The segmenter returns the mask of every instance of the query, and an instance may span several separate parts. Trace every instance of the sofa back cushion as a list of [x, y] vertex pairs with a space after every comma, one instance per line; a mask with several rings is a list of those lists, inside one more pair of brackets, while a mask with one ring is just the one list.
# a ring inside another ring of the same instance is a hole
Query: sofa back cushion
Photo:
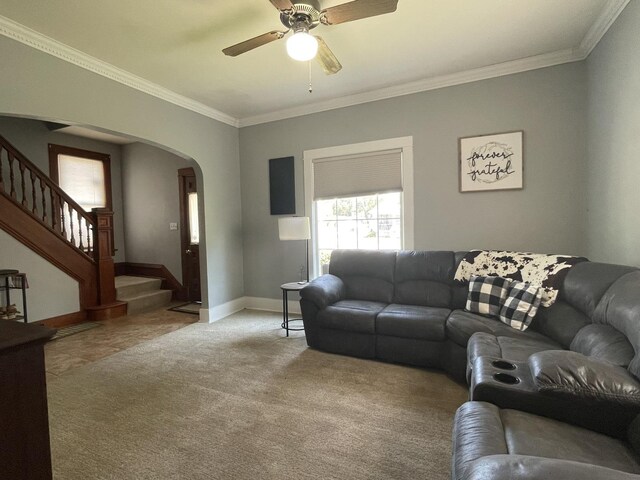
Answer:
[[446, 308], [451, 308], [451, 287], [455, 270], [455, 257], [454, 252], [446, 251], [401, 251], [397, 253], [395, 269], [395, 290], [393, 303]]
[[635, 355], [635, 350], [624, 334], [609, 325], [595, 324], [589, 324], [580, 330], [571, 342], [570, 349], [583, 355], [600, 359], [621, 367], [627, 368]]
[[629, 365], [630, 372], [640, 379], [640, 270], [636, 269], [624, 275], [612, 284], [603, 296], [595, 309], [593, 319], [594, 323], [608, 325], [623, 334], [634, 348], [635, 354]]
[[577, 333], [583, 328], [593, 322], [593, 317], [596, 307], [606, 292], [619, 278], [635, 269], [631, 267], [592, 262], [582, 262], [572, 267], [566, 276], [559, 293], [557, 301], [551, 307], [539, 309], [538, 313], [532, 324], [531, 328], [549, 337], [559, 343], [565, 348], [569, 348]]
[[569, 272], [566, 277], [561, 290], [561, 295], [565, 301], [583, 313], [590, 318], [592, 318], [596, 308], [600, 301], [611, 285], [623, 276], [637, 269], [633, 267], [593, 262], [583, 262], [573, 267]]
[[392, 303], [394, 290], [394, 275], [396, 256], [396, 251], [339, 250], [334, 250], [331, 256], [329, 273], [341, 278], [346, 287], [346, 299], [366, 300], [387, 303]]
[[533, 320], [530, 328], [552, 339], [568, 350], [578, 331], [591, 323], [590, 318], [563, 300], [558, 300], [550, 307], [543, 307], [539, 308], [536, 316]]

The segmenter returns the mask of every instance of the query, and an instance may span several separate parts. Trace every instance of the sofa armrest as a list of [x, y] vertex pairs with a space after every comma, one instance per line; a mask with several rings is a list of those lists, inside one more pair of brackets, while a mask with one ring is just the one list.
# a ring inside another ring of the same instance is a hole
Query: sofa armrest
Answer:
[[452, 478], [456, 480], [465, 478], [471, 464], [475, 461], [488, 456], [509, 453], [505, 438], [504, 427], [500, 415], [500, 409], [494, 405], [483, 402], [465, 402], [457, 411], [454, 420], [452, 439], [453, 446], [452, 465]]
[[316, 305], [318, 309], [322, 309], [345, 298], [346, 293], [346, 289], [344, 284], [340, 278], [334, 275], [326, 274], [315, 279], [304, 287], [300, 292], [301, 298], [310, 301]]
[[534, 354], [529, 357], [529, 365], [534, 382], [540, 392], [565, 397], [573, 397], [596, 403], [604, 403], [615, 404], [623, 407], [640, 408], [640, 382], [625, 369], [602, 360], [591, 358], [572, 351], [551, 350]]
[[637, 475], [595, 465], [563, 460], [520, 455], [495, 455], [477, 460], [471, 464], [464, 477], [461, 477], [455, 480], [547, 480], [551, 479], [574, 480], [629, 480], [638, 479]]

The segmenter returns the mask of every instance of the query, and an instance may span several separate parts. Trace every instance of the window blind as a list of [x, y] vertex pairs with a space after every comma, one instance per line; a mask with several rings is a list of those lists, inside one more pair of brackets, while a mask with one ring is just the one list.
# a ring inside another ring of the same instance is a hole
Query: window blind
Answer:
[[88, 211], [94, 208], [101, 208], [106, 207], [106, 196], [104, 172], [104, 165], [102, 161], [60, 154], [58, 157], [58, 170], [59, 186], [77, 202], [81, 206]]
[[402, 191], [402, 154], [401, 149], [362, 154], [318, 159], [313, 161], [314, 195], [314, 200], [396, 191]]

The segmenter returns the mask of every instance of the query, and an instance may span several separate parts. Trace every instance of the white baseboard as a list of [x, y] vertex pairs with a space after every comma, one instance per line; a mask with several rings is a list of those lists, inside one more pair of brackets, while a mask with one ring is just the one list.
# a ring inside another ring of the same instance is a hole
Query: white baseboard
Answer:
[[[245, 304], [245, 308], [272, 312], [278, 312], [282, 313], [283, 307], [283, 303], [281, 299], [274, 299], [258, 297], [244, 297], [246, 302]], [[301, 314], [299, 301], [288, 300], [288, 309], [290, 314]]]
[[[249, 297], [243, 296], [220, 305], [215, 306], [208, 309], [202, 308], [199, 315], [199, 321], [205, 323], [212, 323], [244, 309], [249, 309], [282, 313], [282, 300], [276, 299], [257, 297]], [[290, 300], [288, 303], [289, 314], [301, 315], [301, 311], [299, 302]]]
[[212, 307], [208, 309], [200, 309], [200, 321], [206, 323], [212, 323], [222, 319], [245, 308], [245, 297], [240, 297], [223, 304]]

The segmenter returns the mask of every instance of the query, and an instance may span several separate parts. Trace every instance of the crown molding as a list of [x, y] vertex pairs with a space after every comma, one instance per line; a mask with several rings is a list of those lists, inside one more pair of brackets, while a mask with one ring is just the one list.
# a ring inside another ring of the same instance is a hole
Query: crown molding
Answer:
[[184, 96], [96, 58], [31, 29], [8, 18], [0, 15], [0, 34], [26, 45], [56, 57], [104, 77], [176, 105], [224, 123], [235, 127], [239, 126], [238, 119], [195, 100]]
[[600, 14], [577, 48], [563, 50], [450, 74], [425, 79], [400, 85], [355, 94], [239, 119], [144, 79], [64, 44], [0, 15], [0, 34], [114, 81], [229, 125], [240, 128], [270, 122], [407, 95], [533, 70], [586, 59], [631, 0], [608, 0]]
[[586, 59], [603, 37], [630, 1], [631, 0], [609, 0], [605, 5], [597, 19], [585, 35], [577, 50], [582, 59]]
[[433, 77], [400, 85], [355, 94], [306, 105], [239, 119], [239, 127], [245, 127], [265, 123], [351, 106], [432, 90], [523, 72], [557, 65], [582, 60], [575, 49], [568, 49], [506, 62], [441, 76]]
[[479, 68], [436, 77], [432, 77], [414, 82], [404, 84], [356, 94], [263, 114], [241, 118], [239, 122], [239, 128], [296, 117], [406, 95], [498, 77], [561, 64], [585, 60], [631, 0], [608, 0], [594, 23], [589, 29], [578, 47], [501, 63]]

